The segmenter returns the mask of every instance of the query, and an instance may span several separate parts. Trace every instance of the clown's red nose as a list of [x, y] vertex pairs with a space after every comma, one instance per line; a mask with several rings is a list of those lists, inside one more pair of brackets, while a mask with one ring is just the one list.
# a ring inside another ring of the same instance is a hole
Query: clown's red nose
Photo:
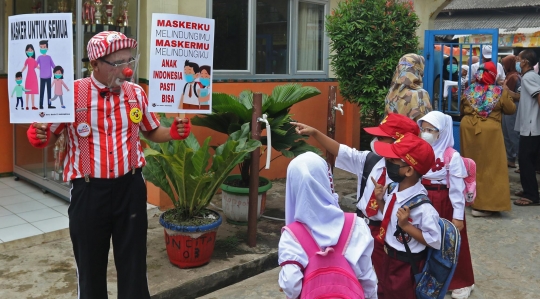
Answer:
[[133, 70], [130, 68], [126, 68], [122, 71], [124, 76], [128, 78], [131, 78], [133, 75]]

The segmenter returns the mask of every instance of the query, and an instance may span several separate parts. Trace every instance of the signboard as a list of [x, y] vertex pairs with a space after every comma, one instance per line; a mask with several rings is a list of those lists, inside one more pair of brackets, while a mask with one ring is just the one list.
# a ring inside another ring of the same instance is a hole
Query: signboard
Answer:
[[25, 123], [40, 122], [45, 123], [74, 122], [74, 100], [73, 87], [74, 83], [72, 13], [55, 13], [53, 14], [34, 14], [10, 16], [8, 22], [8, 94], [10, 114], [10, 123]]
[[210, 19], [174, 14], [158, 14], [154, 13], [152, 17], [149, 86], [149, 111], [154, 112], [181, 113], [196, 113], [200, 114], [211, 113], [212, 101], [212, 85], [214, 38], [214, 20]]

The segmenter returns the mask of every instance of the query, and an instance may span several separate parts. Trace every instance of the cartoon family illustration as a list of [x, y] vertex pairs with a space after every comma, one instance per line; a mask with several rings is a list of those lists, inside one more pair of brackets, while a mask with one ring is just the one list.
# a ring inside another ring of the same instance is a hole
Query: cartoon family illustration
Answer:
[[[30, 110], [29, 100], [31, 100], [31, 110], [38, 110], [35, 104], [35, 95], [40, 94], [39, 109], [44, 109], [43, 104], [45, 93], [45, 89], [47, 89], [47, 101], [49, 110], [57, 108], [51, 103], [58, 98], [60, 99], [61, 108], [65, 108], [63, 101], [63, 87], [69, 92], [69, 88], [63, 80], [64, 69], [60, 66], [55, 64], [51, 56], [47, 55], [48, 47], [48, 40], [41, 40], [39, 43], [39, 48], [41, 55], [36, 59], [35, 49], [32, 44], [28, 44], [25, 49], [26, 58], [23, 69], [15, 75], [15, 80], [17, 84], [14, 89], [11, 96], [16, 95], [17, 99], [16, 110], [18, 110], [20, 101], [21, 109]], [[27, 70], [24, 87], [21, 85], [23, 80], [23, 72]], [[40, 73], [40, 85], [38, 89], [38, 82], [36, 68]], [[23, 92], [26, 96], [26, 109], [23, 103]], [[51, 97], [51, 88], [54, 87], [54, 97]], [[54, 81], [52, 79], [54, 73]]]
[[184, 78], [187, 83], [184, 85], [178, 109], [201, 110], [210, 110], [210, 97], [211, 67], [207, 65], [200, 66], [196, 63], [186, 60], [184, 67]]

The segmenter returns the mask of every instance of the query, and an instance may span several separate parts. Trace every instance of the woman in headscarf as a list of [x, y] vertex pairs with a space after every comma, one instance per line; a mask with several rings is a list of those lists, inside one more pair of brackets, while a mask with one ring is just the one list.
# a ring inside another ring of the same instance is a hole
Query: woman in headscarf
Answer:
[[[506, 149], [507, 165], [512, 168], [516, 168], [516, 159], [518, 152], [519, 140], [520, 132], [514, 130], [517, 114], [517, 113], [510, 115], [503, 115], [502, 122], [504, 141]], [[514, 101], [517, 110], [519, 106], [519, 101], [520, 97], [517, 89], [521, 86], [521, 81], [520, 70], [516, 70], [520, 63], [516, 63], [516, 56], [510, 55], [502, 59], [502, 64], [506, 73], [506, 80], [503, 89], [508, 90], [510, 95]]]
[[389, 91], [385, 99], [385, 114], [392, 113], [398, 113], [406, 116], [416, 121], [417, 120], [432, 110], [428, 92], [422, 88], [422, 79], [424, 72], [424, 58], [416, 54], [406, 54], [400, 59], [393, 77]]
[[[331, 171], [327, 162], [315, 153], [310, 152], [299, 155], [289, 163], [287, 171], [285, 210], [286, 226], [296, 221], [305, 225], [315, 241], [322, 251], [337, 244], [339, 238], [345, 222], [345, 216], [338, 204], [337, 195], [334, 191]], [[371, 256], [374, 246], [374, 242], [367, 224], [360, 218], [355, 217], [356, 221], [352, 230], [350, 240], [345, 251], [344, 256], [354, 271], [363, 288], [365, 298], [377, 298], [377, 279], [372, 267]], [[296, 298], [300, 295], [302, 288], [303, 273], [302, 268], [306, 268], [309, 262], [307, 254], [288, 230], [284, 229], [279, 242], [278, 260], [282, 268], [279, 275], [279, 284], [288, 298]]]
[[460, 124], [461, 152], [462, 156], [473, 159], [477, 164], [476, 185], [477, 195], [473, 206], [472, 216], [489, 216], [494, 212], [511, 210], [510, 201], [509, 181], [505, 159], [505, 151], [501, 124], [502, 114], [513, 114], [516, 110], [516, 106], [507, 91], [503, 91], [502, 87], [494, 84], [497, 76], [497, 68], [494, 63], [490, 61], [480, 66], [476, 75], [476, 82], [470, 85], [465, 91], [461, 103], [460, 111], [463, 116]]
[[453, 127], [453, 122], [450, 116], [438, 111], [432, 111], [420, 119], [418, 123], [422, 132], [420, 137], [433, 146], [436, 162], [432, 168], [422, 179], [422, 183], [428, 192], [428, 196], [440, 216], [450, 221], [460, 230], [461, 242], [457, 267], [449, 287], [452, 292], [452, 298], [467, 299], [474, 287], [474, 277], [468, 240], [465, 217], [465, 198], [464, 194], [465, 184], [464, 179], [467, 175], [467, 170], [459, 153], [450, 149], [452, 154], [450, 159], [445, 159], [445, 151], [454, 146]]
[[460, 73], [459, 64], [456, 58], [457, 57], [452, 57], [452, 63], [450, 63], [450, 57], [448, 57], [443, 60], [443, 79], [453, 81], [460, 82], [460, 77], [461, 79]]

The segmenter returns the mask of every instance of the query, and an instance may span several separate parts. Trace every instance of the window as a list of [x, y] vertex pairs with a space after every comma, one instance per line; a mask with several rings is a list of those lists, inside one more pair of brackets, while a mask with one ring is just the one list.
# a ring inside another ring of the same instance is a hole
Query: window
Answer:
[[328, 39], [324, 30], [325, 17], [329, 11], [329, 0], [209, 0], [209, 17], [214, 18], [216, 22], [214, 65], [216, 70], [215, 74], [217, 78], [243, 78], [255, 76], [259, 78], [285, 78], [289, 77], [300, 78], [326, 78], [328, 71]]

